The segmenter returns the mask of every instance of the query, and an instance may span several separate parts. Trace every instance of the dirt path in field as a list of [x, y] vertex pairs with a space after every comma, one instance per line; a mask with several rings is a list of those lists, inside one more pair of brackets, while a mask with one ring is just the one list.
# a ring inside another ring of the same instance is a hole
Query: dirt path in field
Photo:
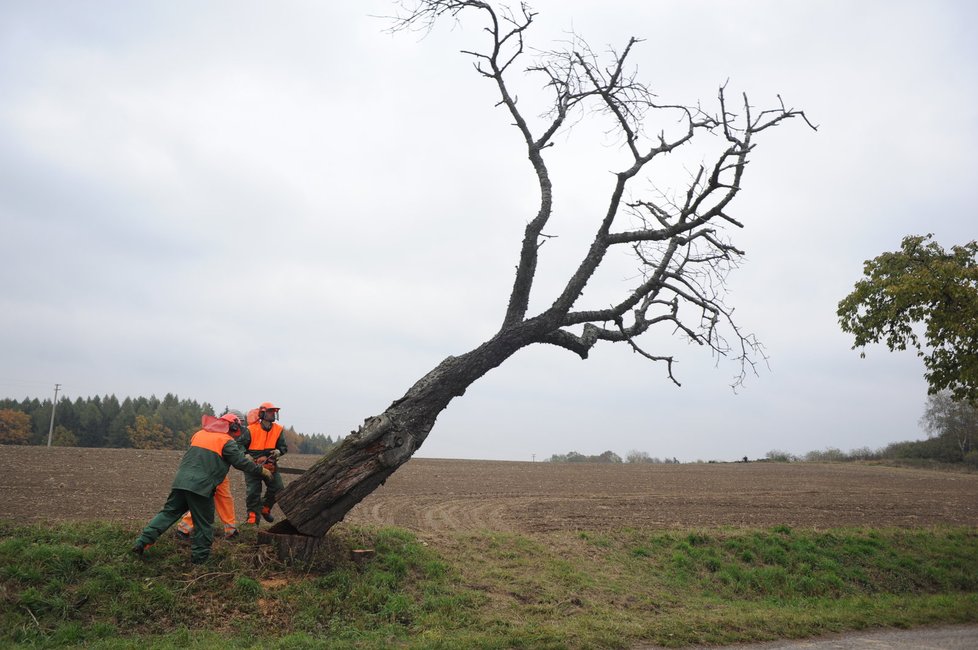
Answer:
[[[530, 532], [585, 529], [604, 530], [627, 527], [666, 528], [791, 525], [796, 527], [978, 525], [978, 475], [851, 464], [753, 463], [681, 465], [612, 465], [413, 459], [347, 515], [348, 522], [394, 525], [420, 532], [479, 530]], [[0, 518], [26, 521], [98, 519], [144, 522], [161, 508], [182, 453], [177, 451], [57, 448], [0, 446], [5, 461], [0, 486], [6, 497], [0, 505]], [[244, 516], [244, 484], [239, 472], [232, 471], [232, 489], [240, 519]], [[285, 466], [308, 468], [318, 457], [289, 454], [282, 459]]]

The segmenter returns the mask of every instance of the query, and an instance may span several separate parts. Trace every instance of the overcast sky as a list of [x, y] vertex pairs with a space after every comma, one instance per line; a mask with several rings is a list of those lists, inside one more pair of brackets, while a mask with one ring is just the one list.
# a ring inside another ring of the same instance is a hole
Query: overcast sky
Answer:
[[[488, 81], [478, 76], [463, 53], [484, 41], [480, 23], [444, 24], [428, 36], [385, 33], [392, 4], [378, 0], [337, 1], [0, 1], [0, 222], [4, 251], [0, 274], [0, 396], [49, 398], [57, 382], [68, 397], [166, 395], [246, 409], [266, 399], [281, 405], [281, 421], [305, 433], [345, 434], [381, 411], [446, 356], [466, 352], [491, 336], [501, 323], [525, 222], [536, 212], [537, 194], [524, 148]], [[598, 346], [587, 361], [549, 345], [524, 350], [472, 386], [442, 414], [418, 457], [542, 460], [555, 453], [639, 450], [684, 461], [764, 456], [770, 450], [876, 447], [925, 436], [918, 423], [927, 397], [922, 364], [914, 355], [870, 347], [864, 360], [838, 328], [835, 306], [861, 276], [863, 261], [899, 246], [902, 236], [932, 232], [945, 247], [976, 238], [978, 190], [978, 5], [970, 1], [635, 0], [598, 2], [548, 0], [531, 3], [540, 12], [528, 39], [542, 49], [574, 30], [599, 51], [644, 37], [633, 58], [639, 74], [666, 102], [715, 106], [723, 82], [734, 97], [746, 91], [755, 105], [785, 104], [806, 110], [818, 133], [796, 121], [762, 134], [732, 212], [746, 227], [730, 235], [748, 256], [729, 281], [739, 326], [759, 336], [771, 361], [736, 394], [729, 387], [738, 367], [659, 333], [646, 340], [646, 349], [676, 353], [678, 389], [663, 369], [621, 346]], [[605, 205], [621, 150], [587, 122], [559, 136], [549, 155], [557, 199], [532, 306], [550, 305], [553, 289], [586, 245], [586, 229]], [[516, 81], [525, 113], [536, 116], [537, 81]], [[677, 179], [656, 178], [660, 190]]]

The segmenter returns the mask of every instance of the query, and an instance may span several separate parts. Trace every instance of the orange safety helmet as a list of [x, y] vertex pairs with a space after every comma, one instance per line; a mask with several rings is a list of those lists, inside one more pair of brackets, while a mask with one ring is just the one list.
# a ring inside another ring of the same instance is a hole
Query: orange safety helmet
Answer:
[[270, 402], [263, 402], [258, 409], [258, 419], [263, 421], [265, 412], [273, 412], [272, 422], [278, 419], [278, 412], [281, 409]]
[[242, 431], [240, 418], [236, 413], [228, 412], [220, 417], [219, 419], [227, 421], [229, 427], [228, 432], [234, 439], [240, 436]]

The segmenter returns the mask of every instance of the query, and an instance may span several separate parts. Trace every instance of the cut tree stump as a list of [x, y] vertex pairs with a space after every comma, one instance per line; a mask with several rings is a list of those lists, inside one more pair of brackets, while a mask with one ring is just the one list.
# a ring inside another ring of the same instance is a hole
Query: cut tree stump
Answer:
[[298, 532], [287, 520], [275, 524], [268, 529], [258, 531], [257, 540], [259, 545], [270, 545], [275, 549], [276, 557], [281, 561], [289, 564], [310, 562], [323, 541], [322, 537], [306, 535]]

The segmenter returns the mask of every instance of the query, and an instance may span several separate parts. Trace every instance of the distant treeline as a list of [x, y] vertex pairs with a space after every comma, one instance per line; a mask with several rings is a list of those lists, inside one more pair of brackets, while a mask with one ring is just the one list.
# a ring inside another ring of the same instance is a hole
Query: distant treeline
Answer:
[[[54, 428], [51, 430], [52, 399], [25, 398], [22, 402], [8, 398], [0, 399], [0, 444], [17, 444], [46, 445], [50, 431], [53, 445], [65, 446], [162, 449], [186, 449], [191, 436], [199, 429], [202, 415], [217, 415], [210, 404], [184, 399], [169, 393], [163, 399], [152, 397], [126, 398], [120, 402], [115, 395], [59, 400], [55, 412]], [[284, 433], [291, 453], [323, 454], [341, 441], [320, 433], [303, 434], [288, 426]]]
[[676, 459], [651, 457], [646, 451], [630, 451], [624, 460], [617, 454], [609, 450], [597, 455], [584, 455], [574, 451], [563, 454], [554, 454], [545, 462], [562, 463], [624, 463], [676, 464], [680, 462]]
[[[775, 462], [845, 462], [868, 461], [917, 461], [968, 465], [978, 468], [978, 450], [973, 449], [971, 437], [943, 433], [925, 440], [897, 442], [875, 450], [868, 447], [853, 449], [847, 452], [831, 447], [821, 450], [815, 450], [799, 455], [781, 450], [768, 451], [765, 458], [756, 460]], [[652, 457], [645, 451], [630, 451], [624, 459], [610, 450], [597, 455], [586, 455], [573, 451], [565, 454], [554, 454], [545, 462], [562, 463], [626, 463], [677, 464], [681, 461], [676, 459]], [[746, 456], [736, 462], [751, 462]], [[697, 463], [707, 462], [698, 459]]]
[[[764, 459], [757, 460], [779, 462], [828, 462], [883, 461], [918, 464], [962, 464], [978, 468], [978, 405], [972, 402], [957, 400], [947, 391], [929, 395], [925, 412], [920, 421], [929, 436], [926, 440], [894, 442], [880, 449], [860, 448], [847, 452], [831, 447], [817, 451], [810, 451], [800, 456], [781, 450], [770, 450]], [[549, 462], [563, 462], [622, 463], [622, 458], [610, 450], [596, 456], [588, 456], [575, 452], [553, 455]], [[650, 457], [646, 452], [632, 451], [625, 457], [628, 463], [679, 463], [675, 458], [663, 460]], [[752, 462], [745, 456], [736, 462]]]
[[767, 460], [783, 462], [846, 462], [884, 460], [913, 461], [930, 461], [942, 463], [963, 464], [978, 467], [978, 452], [970, 449], [963, 450], [957, 440], [947, 436], [941, 436], [919, 441], [908, 441], [892, 443], [882, 448], [874, 450], [868, 447], [854, 449], [846, 452], [832, 446], [822, 450], [813, 450], [801, 455], [796, 455], [780, 450], [769, 451], [766, 456]]
[[809, 462], [882, 460], [891, 461], [917, 461], [966, 464], [978, 468], [978, 405], [966, 400], [957, 400], [947, 391], [929, 395], [926, 408], [920, 422], [930, 436], [925, 440], [897, 442], [876, 450], [865, 447], [845, 452], [832, 447], [819, 451], [811, 451], [800, 457], [780, 450], [773, 450], [766, 455], [769, 460], [786, 461], [804, 460]]

